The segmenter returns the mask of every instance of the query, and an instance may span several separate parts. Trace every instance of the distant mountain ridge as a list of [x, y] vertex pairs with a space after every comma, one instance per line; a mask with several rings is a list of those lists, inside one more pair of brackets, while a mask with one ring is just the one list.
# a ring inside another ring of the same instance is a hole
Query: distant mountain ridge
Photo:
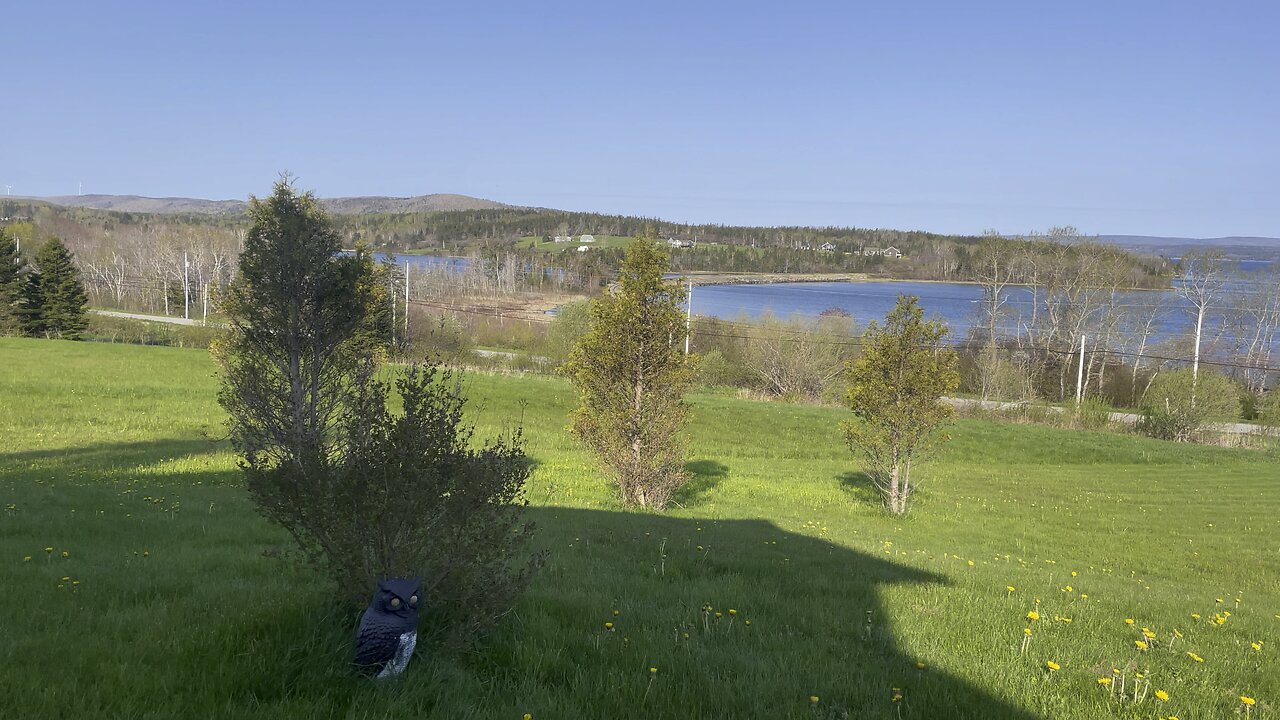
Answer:
[[[240, 200], [213, 200], [177, 197], [155, 198], [132, 195], [110, 195], [92, 194], [87, 195], [23, 198], [42, 201], [58, 206], [133, 213], [166, 214], [240, 215], [246, 213], [248, 202]], [[501, 209], [514, 206], [490, 200], [463, 195], [442, 193], [408, 197], [373, 196], [321, 198], [319, 203], [331, 213], [349, 215], [385, 213], [407, 213], [458, 210]]]
[[1280, 238], [1253, 236], [1232, 236], [1213, 238], [1198, 238], [1176, 237], [1133, 235], [1100, 235], [1099, 240], [1120, 245], [1133, 246], [1187, 246], [1191, 245], [1210, 246], [1256, 247], [1271, 249], [1280, 249]]

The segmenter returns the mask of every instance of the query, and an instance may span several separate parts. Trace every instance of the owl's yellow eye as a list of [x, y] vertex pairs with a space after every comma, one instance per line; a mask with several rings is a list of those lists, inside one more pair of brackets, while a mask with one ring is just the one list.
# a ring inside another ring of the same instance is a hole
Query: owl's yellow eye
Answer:
[[401, 604], [400, 598], [393, 598], [390, 603], [392, 608], [398, 608]]
[[418, 598], [416, 595], [412, 595], [409, 600], [409, 604], [412, 606], [416, 606], [418, 602]]

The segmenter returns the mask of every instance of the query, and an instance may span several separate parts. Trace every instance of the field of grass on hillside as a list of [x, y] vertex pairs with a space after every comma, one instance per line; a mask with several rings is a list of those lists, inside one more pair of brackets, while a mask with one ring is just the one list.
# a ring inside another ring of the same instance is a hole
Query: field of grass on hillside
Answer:
[[287, 560], [288, 538], [254, 512], [225, 441], [214, 364], [199, 350], [0, 338], [0, 717], [237, 718], [672, 718], [1249, 718], [1280, 716], [1280, 464], [1264, 452], [1188, 446], [1117, 435], [973, 421], [956, 423], [953, 442], [917, 471], [929, 478], [911, 515], [886, 517], [840, 438], [838, 409], [695, 395], [689, 433], [692, 482], [665, 516], [620, 508], [592, 460], [563, 429], [574, 400], [570, 386], [555, 378], [469, 375], [470, 413], [482, 436], [506, 428], [523, 414], [529, 453], [538, 463], [527, 493], [548, 565], [482, 651], [457, 658], [421, 646], [404, 678], [381, 684], [359, 679], [349, 670], [356, 617], [335, 612], [319, 577]]

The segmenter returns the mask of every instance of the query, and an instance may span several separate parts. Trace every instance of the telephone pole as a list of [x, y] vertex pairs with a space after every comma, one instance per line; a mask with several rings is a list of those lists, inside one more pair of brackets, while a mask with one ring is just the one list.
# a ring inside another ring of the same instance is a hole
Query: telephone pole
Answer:
[[183, 284], [184, 296], [184, 319], [189, 319], [190, 294], [189, 289], [189, 265], [188, 254], [184, 252]]
[[1086, 336], [1082, 334], [1081, 339], [1079, 362], [1078, 368], [1076, 402], [1078, 406], [1082, 403], [1083, 383], [1084, 360]]
[[410, 288], [410, 264], [406, 259], [405, 266], [405, 292], [404, 331], [404, 341], [407, 347], [409, 341], [409, 324], [410, 320], [409, 316]]
[[688, 281], [687, 308], [686, 325], [686, 333], [684, 353], [687, 357], [690, 353], [692, 303], [692, 281], [690, 278]]

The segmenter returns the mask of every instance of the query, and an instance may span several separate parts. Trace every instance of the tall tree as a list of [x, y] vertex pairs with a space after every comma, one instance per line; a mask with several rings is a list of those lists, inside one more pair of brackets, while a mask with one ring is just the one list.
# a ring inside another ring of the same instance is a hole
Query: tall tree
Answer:
[[641, 236], [628, 247], [619, 272], [617, 289], [592, 302], [590, 331], [579, 340], [564, 368], [579, 391], [580, 405], [572, 416], [572, 431], [604, 462], [625, 503], [662, 509], [687, 477], [684, 467], [684, 445], [678, 434], [688, 415], [682, 398], [693, 379], [693, 365], [683, 353], [685, 314], [681, 308], [686, 292], [679, 283], [664, 282], [663, 275], [669, 268], [669, 257], [652, 236]]
[[866, 333], [864, 354], [849, 367], [849, 382], [845, 400], [855, 418], [842, 424], [850, 448], [866, 460], [869, 474], [881, 493], [886, 507], [893, 514], [904, 514], [915, 488], [911, 474], [913, 461], [936, 441], [948, 439], [937, 431], [953, 414], [953, 408], [940, 400], [942, 396], [955, 390], [959, 382], [956, 354], [941, 344], [949, 329], [939, 321], [924, 321], [917, 297], [902, 295], [882, 326], [872, 321]]
[[1193, 380], [1198, 377], [1202, 342], [1204, 320], [1210, 307], [1218, 303], [1226, 283], [1226, 257], [1223, 250], [1215, 248], [1209, 250], [1187, 253], [1181, 260], [1182, 280], [1175, 288], [1178, 294], [1187, 300], [1192, 306], [1190, 311], [1195, 320], [1194, 349], [1192, 373]]
[[23, 288], [25, 281], [25, 262], [18, 249], [16, 239], [10, 236], [4, 229], [0, 227], [0, 335], [13, 334], [20, 332], [22, 328], [22, 317], [21, 313], [24, 296]]
[[69, 251], [58, 238], [49, 238], [37, 251], [34, 257], [35, 272], [26, 279], [25, 331], [29, 334], [79, 340], [88, 323], [86, 309], [88, 302], [80, 274]]

